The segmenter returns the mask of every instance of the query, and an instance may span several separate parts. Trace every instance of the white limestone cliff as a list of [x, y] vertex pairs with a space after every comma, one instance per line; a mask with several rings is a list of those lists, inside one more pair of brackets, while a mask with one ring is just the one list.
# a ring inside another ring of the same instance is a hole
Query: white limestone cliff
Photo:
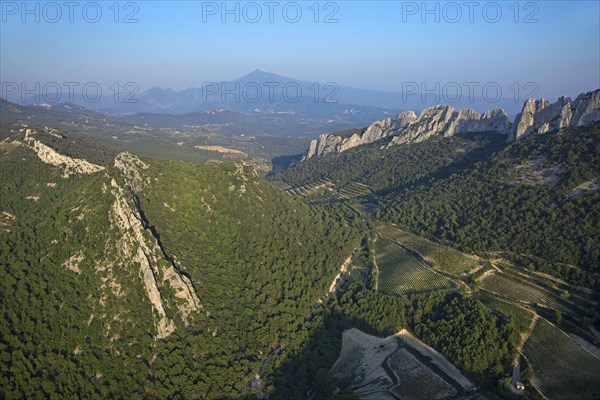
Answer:
[[24, 140], [27, 146], [33, 150], [41, 161], [54, 166], [63, 168], [63, 178], [67, 178], [72, 175], [79, 174], [92, 174], [104, 170], [105, 168], [82, 159], [72, 158], [59, 153], [39, 140], [34, 137], [36, 130], [26, 127]]
[[600, 89], [595, 91], [581, 94], [573, 102], [569, 97], [561, 96], [556, 103], [550, 103], [544, 99], [528, 99], [524, 104], [522, 111], [516, 116], [511, 134], [507, 137], [508, 142], [521, 139], [531, 134], [540, 133], [545, 133], [550, 131], [557, 130], [570, 126], [582, 126], [600, 120]]
[[354, 147], [375, 142], [386, 137], [391, 136], [410, 125], [417, 117], [413, 111], [408, 111], [398, 114], [394, 119], [390, 118], [383, 119], [375, 122], [365, 129], [346, 138], [341, 137], [339, 134], [321, 134], [318, 139], [312, 140], [305, 159], [333, 152], [342, 152]]
[[462, 133], [489, 132], [506, 135], [509, 142], [521, 139], [533, 133], [543, 133], [560, 129], [570, 126], [580, 126], [600, 120], [600, 89], [579, 95], [575, 101], [564, 95], [553, 104], [544, 99], [529, 99], [525, 101], [522, 110], [511, 123], [505, 111], [501, 109], [494, 109], [481, 114], [471, 109], [456, 110], [449, 105], [441, 105], [425, 108], [418, 117], [413, 111], [403, 112], [393, 119], [389, 118], [377, 121], [359, 133], [346, 137], [337, 133], [321, 135], [312, 141], [304, 159], [335, 152], [342, 152], [361, 145], [372, 143], [387, 137], [393, 137], [387, 147], [400, 144], [421, 142], [435, 136], [447, 137]]

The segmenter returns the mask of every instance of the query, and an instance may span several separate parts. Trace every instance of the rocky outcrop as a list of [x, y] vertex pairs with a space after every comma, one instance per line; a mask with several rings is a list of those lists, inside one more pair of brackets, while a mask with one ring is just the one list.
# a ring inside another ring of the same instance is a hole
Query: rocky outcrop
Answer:
[[72, 175], [77, 174], [89, 174], [101, 171], [105, 169], [104, 167], [94, 164], [82, 159], [78, 159], [62, 155], [32, 136], [36, 133], [34, 129], [27, 128], [25, 131], [25, 137], [24, 139], [27, 146], [34, 150], [40, 160], [44, 163], [63, 168], [63, 178], [67, 178]]
[[506, 113], [502, 110], [492, 110], [487, 112], [482, 115], [471, 109], [463, 109], [456, 112], [452, 106], [443, 105], [426, 108], [413, 123], [395, 137], [389, 145], [420, 142], [434, 136], [440, 136], [449, 137], [456, 134], [472, 132], [494, 132], [500, 134], [507, 134], [510, 130], [510, 122]]
[[175, 329], [174, 321], [167, 316], [152, 264], [157, 264], [156, 254], [149, 247], [143, 234], [143, 227], [140, 220], [129, 203], [124, 191], [113, 178], [111, 182], [112, 190], [115, 200], [111, 209], [110, 220], [114, 226], [118, 226], [122, 234], [118, 239], [117, 246], [121, 262], [139, 264], [141, 278], [149, 300], [154, 309], [155, 323], [158, 338], [164, 338], [170, 335]]
[[596, 90], [596, 91], [580, 94], [573, 103], [573, 107], [574, 111], [571, 126], [582, 126], [600, 120], [600, 89]]
[[334, 152], [342, 152], [354, 147], [375, 142], [386, 137], [391, 136], [410, 125], [417, 117], [413, 111], [408, 111], [399, 114], [394, 118], [388, 118], [381, 120], [375, 122], [368, 127], [359, 132], [355, 133], [348, 137], [344, 137], [339, 134], [321, 134], [318, 139], [312, 140], [305, 159]]
[[[147, 183], [141, 171], [149, 167], [137, 157], [129, 153], [120, 153], [115, 160], [115, 167], [119, 169], [127, 187], [130, 191], [130, 195], [113, 179], [111, 183], [112, 189], [115, 200], [111, 212], [111, 220], [114, 226], [118, 226], [122, 234], [118, 241], [118, 247], [121, 259], [125, 262], [139, 265], [141, 278], [149, 300], [153, 307], [155, 316], [155, 324], [158, 339], [169, 336], [175, 329], [175, 322], [167, 316], [167, 308], [171, 311], [171, 315], [176, 312], [185, 323], [189, 320], [190, 315], [202, 308], [197, 295], [189, 278], [181, 272], [181, 267], [164, 251], [159, 240], [147, 230], [143, 214], [136, 206], [137, 196], [136, 192], [141, 191]], [[175, 299], [163, 298], [162, 292], [168, 288], [168, 293], [174, 293]], [[161, 259], [166, 259], [169, 263], [160, 262]]]
[[511, 134], [507, 137], [508, 142], [521, 139], [533, 133], [545, 133], [550, 131], [557, 130], [570, 126], [580, 126], [600, 120], [600, 89], [595, 91], [579, 95], [574, 102], [567, 96], [560, 97], [556, 103], [550, 103], [544, 99], [528, 99], [524, 104], [522, 111], [516, 116]]
[[389, 118], [375, 122], [367, 128], [348, 137], [338, 133], [321, 135], [311, 143], [305, 159], [334, 152], [342, 152], [354, 147], [375, 142], [386, 137], [393, 137], [388, 146], [400, 144], [421, 142], [435, 136], [447, 137], [462, 133], [479, 132], [491, 132], [506, 135], [508, 143], [522, 138], [532, 133], [543, 133], [571, 126], [579, 126], [600, 120], [600, 88], [598, 90], [579, 95], [575, 101], [565, 96], [560, 97], [556, 103], [550, 103], [543, 99], [528, 99], [524, 104], [522, 110], [511, 123], [505, 111], [501, 109], [494, 109], [481, 114], [471, 109], [454, 110], [452, 106], [442, 105], [425, 108], [418, 117], [411, 110], [400, 114], [394, 119]]
[[367, 128], [357, 134], [344, 138], [338, 134], [320, 135], [318, 139], [312, 141], [305, 159], [334, 152], [342, 152], [354, 147], [374, 142], [387, 137], [393, 137], [389, 145], [421, 142], [433, 136], [441, 135], [446, 137], [461, 133], [474, 132], [495, 132], [501, 134], [508, 134], [511, 130], [511, 124], [505, 112], [499, 109], [489, 111], [481, 115], [471, 109], [466, 109], [455, 111], [453, 107], [444, 105], [425, 108], [418, 117], [413, 111], [403, 112], [394, 119], [389, 118], [375, 122]]

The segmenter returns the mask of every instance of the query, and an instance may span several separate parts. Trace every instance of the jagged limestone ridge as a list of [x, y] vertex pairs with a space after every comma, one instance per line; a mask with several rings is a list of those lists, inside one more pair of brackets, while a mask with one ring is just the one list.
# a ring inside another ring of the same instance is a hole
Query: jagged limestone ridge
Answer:
[[348, 138], [344, 138], [337, 134], [323, 134], [312, 141], [304, 159], [335, 152], [342, 152], [354, 147], [374, 142], [386, 137], [393, 137], [389, 145], [421, 142], [435, 136], [449, 137], [459, 133], [478, 132], [493, 132], [507, 136], [507, 142], [518, 140], [532, 133], [543, 133], [571, 126], [580, 126], [600, 120], [600, 89], [579, 95], [575, 101], [565, 96], [560, 97], [557, 102], [551, 104], [545, 100], [528, 99], [524, 103], [522, 112], [517, 115], [512, 124], [503, 109], [494, 109], [481, 114], [471, 109], [454, 110], [452, 106], [442, 105], [425, 108], [418, 117], [411, 111], [401, 113], [394, 119], [388, 118], [375, 122], [359, 134], [355, 134]]

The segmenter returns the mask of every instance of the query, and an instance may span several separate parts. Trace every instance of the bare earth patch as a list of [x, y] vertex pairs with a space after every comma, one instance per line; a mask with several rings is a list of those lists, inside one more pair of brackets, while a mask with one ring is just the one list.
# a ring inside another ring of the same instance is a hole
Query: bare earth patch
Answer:
[[236, 149], [228, 148], [221, 146], [205, 145], [207, 146], [194, 146], [194, 148], [201, 150], [212, 151], [221, 153], [226, 154], [236, 154], [245, 157], [247, 156], [247, 154], [241, 151]]
[[79, 264], [84, 258], [83, 254], [79, 253], [70, 257], [70, 258], [63, 263], [63, 266], [74, 272], [78, 274], [80, 274]]
[[20, 146], [22, 144], [18, 141], [14, 141], [10, 142], [1, 141], [3, 142], [0, 142], [0, 149], [8, 154], [10, 153]]
[[[421, 361], [413, 354], [417, 353], [426, 358], [447, 376], [453, 380], [465, 390], [473, 389], [473, 384], [461, 374], [459, 370], [439, 353], [414, 337], [406, 330], [402, 330], [396, 334], [385, 338], [381, 338], [367, 334], [355, 328], [343, 332], [342, 349], [338, 359], [330, 371], [333, 377], [338, 379], [344, 385], [362, 399], [389, 398], [396, 398], [400, 395], [406, 400], [415, 400], [424, 398], [420, 390], [415, 389], [414, 380], [420, 380], [423, 387], [427, 386], [431, 389], [427, 394], [428, 399], [447, 398], [456, 393], [455, 389], [446, 381], [446, 377], [439, 375]], [[413, 365], [408, 369], [407, 363]]]

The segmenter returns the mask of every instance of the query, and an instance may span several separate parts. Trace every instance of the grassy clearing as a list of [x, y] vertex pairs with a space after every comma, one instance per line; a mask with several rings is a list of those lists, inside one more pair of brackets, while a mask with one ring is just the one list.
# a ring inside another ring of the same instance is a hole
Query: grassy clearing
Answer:
[[7, 154], [9, 154], [20, 146], [20, 142], [16, 141], [10, 142], [0, 141], [0, 152], [4, 152]]
[[402, 398], [408, 400], [436, 400], [449, 398], [454, 396], [458, 393], [451, 385], [430, 369], [419, 361], [406, 349], [401, 349], [388, 359], [388, 366], [399, 379], [399, 383], [391, 389], [392, 392]]
[[421, 257], [441, 271], [458, 276], [467, 274], [479, 268], [481, 264], [476, 257], [472, 257], [446, 246], [441, 245], [416, 235], [388, 225], [384, 226], [378, 228], [379, 233], [385, 237], [400, 244], [405, 247], [419, 253]]
[[567, 335], [555, 326], [540, 317], [537, 322], [523, 348], [523, 352], [533, 371], [532, 384], [549, 400], [566, 400], [570, 399], [591, 400], [600, 398], [600, 360], [584, 349]]
[[451, 289], [456, 287], [451, 281], [428, 268], [397, 244], [384, 238], [378, 238], [375, 244], [376, 263], [378, 268], [377, 281], [377, 289], [385, 293], [401, 295], [411, 293]]

